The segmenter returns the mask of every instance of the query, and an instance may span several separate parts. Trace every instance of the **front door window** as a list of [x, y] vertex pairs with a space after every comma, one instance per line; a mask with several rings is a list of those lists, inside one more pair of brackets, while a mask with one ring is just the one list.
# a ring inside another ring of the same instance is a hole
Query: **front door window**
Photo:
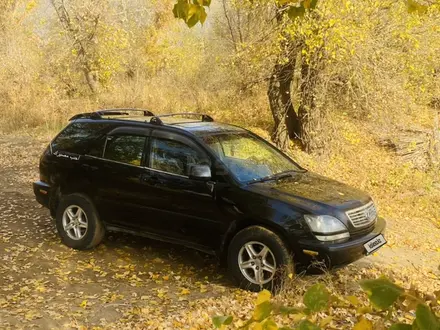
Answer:
[[151, 149], [151, 159], [150, 168], [173, 174], [184, 176], [189, 176], [189, 172], [192, 165], [210, 164], [209, 159], [201, 152], [179, 141], [157, 138], [153, 138]]

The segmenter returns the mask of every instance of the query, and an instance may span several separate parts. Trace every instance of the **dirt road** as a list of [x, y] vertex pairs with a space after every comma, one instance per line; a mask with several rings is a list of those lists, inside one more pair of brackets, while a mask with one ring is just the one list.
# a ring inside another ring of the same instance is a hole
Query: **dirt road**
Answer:
[[[58, 328], [78, 329], [135, 327], [153, 329], [206, 328], [212, 314], [222, 314], [233, 308], [246, 310], [251, 307], [254, 295], [234, 288], [227, 279], [225, 270], [218, 267], [215, 259], [188, 249], [122, 234], [112, 235], [95, 250], [84, 252], [73, 251], [61, 244], [47, 210], [42, 208], [34, 201], [31, 185], [32, 181], [38, 178], [38, 159], [47, 142], [27, 137], [9, 137], [0, 137], [0, 328], [39, 328], [43, 329]], [[381, 249], [378, 255], [365, 258], [346, 270], [355, 274], [364, 272], [364, 268], [380, 270], [385, 264], [390, 268], [400, 269], [410, 276], [421, 275], [413, 278], [422, 286], [432, 289], [439, 273], [440, 252], [410, 249], [397, 245]], [[401, 228], [391, 221], [389, 228], [394, 240], [401, 238], [404, 232], [393, 233], [393, 228]]]

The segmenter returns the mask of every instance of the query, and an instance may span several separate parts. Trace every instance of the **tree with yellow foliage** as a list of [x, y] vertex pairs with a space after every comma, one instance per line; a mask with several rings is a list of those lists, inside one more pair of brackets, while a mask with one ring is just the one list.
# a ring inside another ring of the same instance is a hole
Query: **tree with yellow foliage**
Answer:
[[[371, 74], [379, 74], [373, 70], [370, 74], [367, 68], [373, 60], [375, 49], [370, 49], [365, 55], [357, 52], [366, 46], [375, 46], [369, 43], [386, 32], [378, 29], [382, 26], [389, 30], [385, 38], [392, 37], [389, 53], [381, 55], [380, 62], [388, 56], [394, 71], [408, 64], [406, 91], [412, 94], [420, 85], [420, 81], [424, 80], [422, 93], [426, 94], [427, 89], [432, 94], [437, 92], [433, 85], [436, 78], [432, 73], [435, 69], [435, 63], [424, 59], [423, 64], [416, 58], [419, 54], [417, 47], [422, 43], [420, 31], [423, 28], [432, 29], [431, 35], [434, 41], [436, 33], [435, 20], [439, 19], [438, 3], [419, 4], [413, 0], [401, 1], [360, 1], [274, 0], [257, 2], [275, 12], [275, 19], [279, 28], [277, 57], [268, 81], [268, 99], [274, 122], [273, 140], [284, 150], [289, 147], [290, 139], [297, 139], [306, 151], [318, 150], [325, 145], [325, 136], [322, 132], [326, 124], [324, 120], [327, 93], [332, 92], [342, 86], [354, 94], [354, 103], [361, 102], [361, 108], [367, 107], [376, 82]], [[189, 27], [205, 22], [207, 17], [206, 10], [211, 4], [211, 0], [178, 0], [173, 9], [175, 17], [184, 20]], [[351, 64], [350, 69], [365, 70], [362, 74], [358, 72], [348, 72], [340, 65]], [[437, 48], [431, 46], [429, 59], [439, 58], [435, 53]], [[294, 84], [294, 74], [299, 75], [299, 83]], [[369, 75], [372, 79], [368, 85], [364, 80]], [[400, 36], [402, 43], [395, 43], [396, 36]], [[401, 58], [392, 58], [394, 52], [398, 53]], [[421, 98], [416, 95], [411, 96], [416, 99]], [[418, 61], [421, 65], [415, 69]], [[337, 101], [338, 95], [332, 97]]]

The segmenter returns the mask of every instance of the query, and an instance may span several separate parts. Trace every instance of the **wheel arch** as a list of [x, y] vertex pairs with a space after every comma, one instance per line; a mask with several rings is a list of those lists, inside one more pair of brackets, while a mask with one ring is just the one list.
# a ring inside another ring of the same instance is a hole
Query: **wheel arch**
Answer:
[[60, 182], [59, 187], [61, 195], [66, 195], [75, 193], [79, 193], [87, 195], [91, 199], [93, 195], [93, 187], [92, 183], [89, 179], [82, 177], [74, 176], [70, 176]]
[[60, 179], [54, 186], [51, 197], [49, 207], [51, 214], [51, 216], [55, 216], [58, 205], [61, 198], [63, 196], [75, 193], [80, 193], [85, 195], [93, 201], [94, 201], [93, 195], [94, 197], [93, 187], [91, 181], [86, 178], [82, 178], [74, 175], [70, 175], [65, 178]]
[[288, 235], [284, 229], [280, 226], [275, 223], [268, 221], [256, 220], [252, 218], [249, 218], [233, 223], [228, 230], [222, 241], [221, 245], [220, 254], [220, 260], [222, 264], [225, 264], [226, 262], [229, 246], [233, 238], [242, 230], [249, 227], [254, 226], [260, 226], [265, 228], [273, 232], [279, 236], [285, 243], [287, 247], [294, 255], [298, 252], [297, 247], [288, 237]]

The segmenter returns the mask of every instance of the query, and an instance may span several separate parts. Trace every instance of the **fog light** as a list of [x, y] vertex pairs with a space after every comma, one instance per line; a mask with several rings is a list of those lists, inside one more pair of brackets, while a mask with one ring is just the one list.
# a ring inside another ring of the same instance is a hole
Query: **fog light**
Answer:
[[315, 235], [318, 240], [327, 242], [330, 241], [334, 241], [338, 240], [347, 239], [350, 237], [350, 234], [347, 232], [343, 233], [334, 235], [324, 235], [326, 236], [319, 235]]
[[320, 255], [318, 254], [320, 253], [315, 251], [309, 250], [303, 250], [303, 253], [307, 255], [309, 255], [313, 257]]

